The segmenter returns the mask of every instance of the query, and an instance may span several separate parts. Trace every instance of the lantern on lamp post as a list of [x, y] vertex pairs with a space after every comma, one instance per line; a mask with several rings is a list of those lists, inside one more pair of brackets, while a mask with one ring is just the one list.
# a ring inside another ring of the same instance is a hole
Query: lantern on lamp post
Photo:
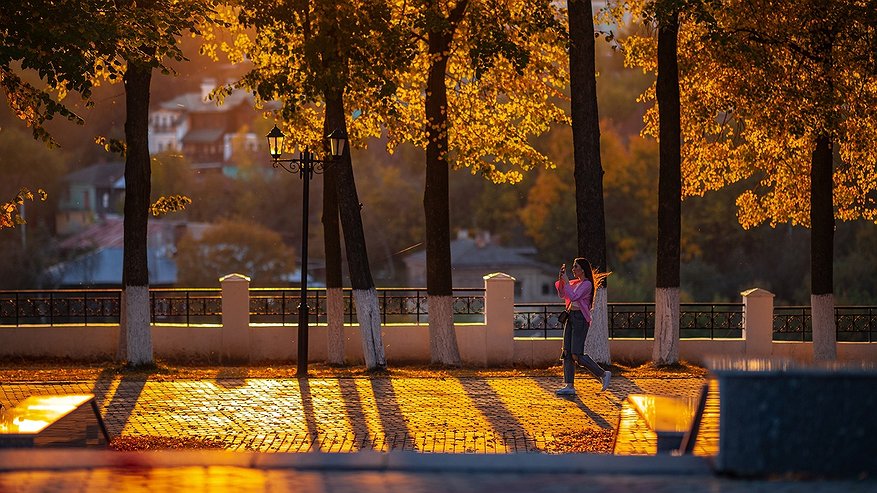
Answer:
[[298, 309], [297, 366], [297, 376], [302, 377], [307, 375], [309, 316], [309, 308], [307, 304], [308, 244], [309, 192], [309, 184], [314, 174], [320, 174], [344, 154], [347, 141], [346, 132], [342, 129], [336, 129], [325, 138], [329, 141], [331, 154], [328, 159], [316, 159], [313, 153], [306, 147], [300, 152], [298, 158], [281, 159], [285, 137], [282, 131], [275, 125], [267, 136], [269, 151], [275, 168], [279, 167], [290, 173], [297, 173], [303, 182], [302, 231], [302, 246], [300, 275], [301, 285], [300, 303]]

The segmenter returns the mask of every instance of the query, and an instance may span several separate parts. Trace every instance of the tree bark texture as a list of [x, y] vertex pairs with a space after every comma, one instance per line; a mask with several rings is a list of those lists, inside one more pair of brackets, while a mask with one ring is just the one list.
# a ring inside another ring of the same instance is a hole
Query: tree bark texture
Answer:
[[[591, 1], [579, 0], [569, 0], [568, 7], [570, 40], [569, 55], [570, 82], [576, 204], [577, 243], [578, 255], [587, 258], [595, 268], [604, 272], [608, 270], [603, 189], [603, 171], [600, 153], [600, 134], [596, 84], [595, 42], [592, 6]], [[609, 363], [608, 322], [606, 315], [606, 289], [598, 289], [594, 315], [585, 347], [590, 349], [592, 358], [601, 363]], [[603, 292], [603, 302], [599, 300]]]
[[814, 358], [820, 360], [834, 360], [836, 356], [836, 329], [834, 313], [833, 282], [833, 252], [834, 230], [833, 181], [833, 160], [832, 143], [829, 137], [823, 135], [817, 138], [811, 161], [811, 208], [810, 212], [811, 228], [811, 300]]
[[574, 173], [576, 196], [577, 239], [578, 254], [588, 259], [594, 267], [602, 271], [607, 270], [605, 219], [603, 196], [603, 171], [600, 154], [600, 134], [596, 87], [595, 42], [593, 18], [591, 2], [583, 0], [569, 0], [569, 18], [570, 42], [569, 53], [572, 131], [573, 135]]
[[[341, 158], [337, 159], [333, 164], [337, 173], [336, 185], [341, 224], [343, 230], [350, 278], [357, 305], [357, 317], [363, 337], [363, 348], [367, 369], [384, 368], [386, 364], [382, 339], [378, 301], [370, 269], [360, 210], [360, 205], [357, 194], [349, 146], [346, 147]], [[326, 120], [331, 128], [342, 128], [346, 133], [346, 124], [343, 99], [343, 90], [326, 90], [325, 96], [326, 108]]]
[[124, 80], [126, 99], [126, 115], [125, 130], [126, 148], [123, 259], [123, 289], [125, 293], [126, 326], [124, 331], [128, 364], [132, 366], [154, 364], [149, 313], [147, 238], [147, 232], [151, 187], [151, 166], [148, 148], [148, 119], [150, 86], [152, 70], [151, 66], [133, 61], [129, 61]]
[[120, 297], [120, 317], [119, 328], [120, 328], [116, 353], [116, 360], [123, 363], [126, 362], [128, 358], [127, 347], [128, 342], [127, 337], [127, 310], [126, 305], [127, 303], [126, 290], [123, 289]]
[[428, 43], [431, 62], [427, 80], [425, 107], [428, 140], [426, 146], [426, 172], [424, 196], [427, 292], [430, 306], [429, 329], [431, 360], [437, 363], [460, 366], [460, 356], [454, 328], [452, 310], [433, 310], [443, 305], [445, 298], [452, 298], [452, 272], [450, 242], [449, 201], [448, 129], [446, 72], [450, 48], [455, 30], [466, 8], [466, 0], [461, 0], [449, 14], [447, 26], [428, 31]]
[[681, 196], [681, 133], [679, 83], [677, 57], [678, 14], [674, 14], [661, 23], [658, 34], [658, 68], [656, 94], [659, 116], [659, 169], [657, 266], [656, 279], [658, 288], [680, 287]]
[[[429, 336], [431, 363], [449, 366], [461, 366], [461, 360], [453, 320], [453, 306], [454, 300], [453, 296], [442, 296], [430, 295], [428, 299], [429, 313]], [[447, 323], [450, 325], [441, 325]]]
[[608, 321], [608, 297], [606, 288], [602, 287], [597, 290], [597, 294], [592, 312], [592, 320], [585, 343], [585, 353], [598, 363], [607, 364], [611, 364], [611, 357], [609, 344]]
[[656, 264], [656, 308], [654, 361], [659, 364], [672, 364], [678, 361], [679, 328], [680, 245], [681, 237], [681, 135], [679, 82], [677, 56], [678, 12], [674, 12], [659, 21], [658, 38], [658, 68], [656, 94], [659, 116], [659, 179], [658, 202], [658, 231]]
[[819, 295], [811, 294], [811, 312], [813, 347], [813, 357], [815, 361], [834, 361], [837, 355], [836, 344], [835, 311], [835, 306], [834, 295], [831, 293]]
[[655, 295], [655, 337], [652, 356], [653, 362], [659, 365], [677, 364], [679, 357], [679, 330], [680, 308], [679, 287], [675, 288], [656, 288]]
[[[345, 350], [344, 346], [343, 327], [344, 322], [341, 242], [338, 206], [337, 171], [333, 166], [329, 166], [324, 170], [323, 179], [323, 199], [322, 218], [326, 272], [327, 302], [328, 360], [329, 364], [343, 365]], [[331, 127], [327, 113], [324, 123], [323, 134], [327, 135], [335, 129]]]
[[362, 339], [364, 360], [368, 369], [386, 368], [386, 363], [381, 330], [381, 317], [376, 289], [372, 287], [368, 289], [353, 289], [354, 300]]
[[329, 317], [327, 334], [328, 346], [328, 363], [334, 365], [345, 365], [345, 343], [343, 319], [344, 311], [344, 301], [342, 288], [336, 287], [327, 287], [327, 313]]

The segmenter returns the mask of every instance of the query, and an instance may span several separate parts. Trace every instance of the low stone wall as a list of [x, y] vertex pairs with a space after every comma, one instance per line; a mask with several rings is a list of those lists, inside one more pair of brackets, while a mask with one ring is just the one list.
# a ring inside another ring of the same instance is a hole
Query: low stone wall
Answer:
[[[214, 361], [295, 361], [297, 356], [297, 326], [252, 325], [249, 321], [249, 280], [243, 276], [231, 275], [222, 279], [222, 325], [190, 326], [157, 325], [152, 327], [154, 353], [157, 358], [174, 359], [208, 358]], [[485, 275], [485, 322], [478, 324], [460, 324], [455, 327], [462, 361], [467, 366], [520, 366], [543, 367], [559, 363], [561, 339], [514, 338], [514, 278], [504, 274]], [[755, 289], [744, 292], [744, 329], [742, 339], [685, 339], [680, 341], [680, 359], [701, 365], [707, 358], [721, 356], [752, 357], [778, 357], [804, 361], [812, 360], [813, 351], [812, 342], [772, 342], [773, 295], [763, 290]], [[86, 326], [48, 326], [0, 327], [0, 356], [45, 357], [62, 357], [74, 359], [111, 359], [115, 356], [119, 333], [119, 325], [90, 325]], [[428, 325], [399, 324], [383, 326], [382, 333], [387, 361], [391, 364], [424, 364], [430, 362]], [[654, 341], [650, 339], [614, 339], [609, 341], [611, 358], [615, 361], [646, 361], [651, 359]], [[843, 361], [877, 361], [877, 343], [837, 343], [837, 359]], [[328, 353], [327, 326], [318, 324], [310, 326], [308, 359], [313, 362], [326, 361]], [[358, 325], [345, 325], [344, 330], [345, 361], [354, 364], [364, 361]]]

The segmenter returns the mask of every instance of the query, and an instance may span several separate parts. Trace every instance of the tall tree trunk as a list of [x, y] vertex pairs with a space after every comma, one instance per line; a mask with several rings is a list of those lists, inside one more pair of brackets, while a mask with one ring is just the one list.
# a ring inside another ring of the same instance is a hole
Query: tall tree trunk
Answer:
[[[344, 307], [342, 285], [342, 257], [337, 192], [337, 171], [334, 166], [330, 166], [325, 169], [323, 176], [323, 208], [322, 221], [324, 233], [324, 245], [326, 272], [327, 303], [328, 363], [335, 365], [343, 365], [345, 361], [344, 318]], [[335, 129], [331, 127], [327, 114], [324, 123], [323, 134], [327, 135]]]
[[[365, 364], [369, 370], [387, 367], [382, 339], [380, 313], [377, 295], [370, 269], [355, 183], [349, 146], [347, 146], [342, 157], [334, 163], [337, 180], [336, 184], [341, 223], [343, 229], [349, 272], [362, 339]], [[346, 131], [346, 124], [342, 90], [326, 90], [324, 95], [326, 106], [326, 120], [331, 128], [340, 128]]]
[[[587, 258], [595, 268], [605, 272], [607, 268], [605, 219], [603, 195], [603, 171], [600, 153], [600, 131], [596, 87], [595, 42], [592, 6], [589, 0], [570, 0], [568, 4], [570, 41], [569, 54], [572, 129], [573, 135], [574, 169], [576, 196], [576, 214], [578, 255]], [[608, 339], [607, 299], [605, 288], [600, 288], [594, 307], [595, 312], [586, 342], [586, 352], [595, 360], [601, 363], [611, 362]]]
[[679, 82], [677, 56], [678, 11], [674, 10], [660, 17], [658, 33], [658, 68], [656, 93], [659, 115], [659, 160], [658, 221], [655, 326], [655, 340], [653, 350], [653, 361], [658, 364], [672, 364], [679, 361], [679, 296], [680, 274], [681, 204], [681, 136]]
[[124, 327], [120, 336], [120, 352], [131, 366], [154, 364], [150, 320], [147, 244], [147, 232], [151, 185], [151, 166], [148, 148], [148, 114], [152, 66], [129, 60], [124, 79], [126, 103], [125, 139], [126, 143], [123, 268], [123, 291]]
[[[444, 25], [435, 27], [428, 32], [428, 44], [431, 62], [428, 71], [425, 110], [427, 124], [426, 173], [424, 199], [425, 224], [426, 228], [427, 288], [429, 308], [429, 333], [431, 362], [458, 367], [461, 363], [453, 320], [452, 270], [450, 246], [449, 200], [448, 132], [446, 72], [450, 49], [456, 29], [462, 19], [468, 4], [468, 0], [459, 0], [447, 15]], [[429, 6], [438, 18], [442, 15], [438, 3], [433, 1]]]
[[811, 208], [810, 212], [811, 230], [811, 307], [814, 360], [836, 360], [836, 335], [833, 288], [833, 250], [834, 230], [833, 181], [833, 161], [832, 142], [828, 136], [820, 135], [816, 140], [811, 162]]
[[452, 35], [444, 30], [429, 31], [428, 38], [431, 63], [429, 69], [426, 92], [425, 109], [427, 125], [426, 170], [424, 205], [426, 237], [426, 257], [427, 289], [429, 308], [429, 338], [431, 362], [458, 367], [461, 363], [453, 320], [452, 268], [451, 263], [449, 209], [449, 169], [447, 159], [448, 146], [447, 95], [445, 80], [448, 57]]

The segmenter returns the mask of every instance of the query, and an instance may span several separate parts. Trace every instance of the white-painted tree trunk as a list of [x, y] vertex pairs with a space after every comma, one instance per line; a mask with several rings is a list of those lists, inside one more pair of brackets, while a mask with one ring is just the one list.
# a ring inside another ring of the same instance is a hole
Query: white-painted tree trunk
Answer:
[[116, 360], [120, 362], [126, 362], [128, 357], [127, 350], [127, 324], [126, 291], [123, 289], [121, 293], [119, 310], [120, 314], [119, 331], [117, 346]]
[[609, 344], [608, 321], [608, 295], [605, 287], [598, 288], [593, 310], [591, 312], [592, 320], [585, 343], [585, 353], [598, 363], [605, 364], [611, 363], [611, 358]]
[[813, 339], [814, 361], [832, 361], [836, 359], [836, 334], [835, 305], [833, 293], [819, 295], [811, 295], [812, 335]]
[[386, 362], [382, 338], [380, 313], [377, 294], [374, 287], [366, 290], [358, 289], [353, 290], [354, 301], [356, 305], [356, 311], [362, 339], [364, 357], [366, 366], [369, 370], [386, 367]]
[[148, 286], [125, 286], [123, 295], [125, 311], [126, 328], [127, 360], [128, 364], [132, 366], [149, 365], [154, 363], [150, 321], [149, 298], [149, 291]]
[[430, 295], [428, 299], [429, 313], [429, 338], [431, 363], [452, 366], [461, 366], [461, 360], [453, 320], [453, 296], [440, 296]]
[[328, 356], [328, 364], [341, 365], [345, 364], [344, 316], [344, 302], [342, 288], [327, 288], [327, 310]]
[[661, 365], [673, 364], [678, 363], [679, 355], [679, 326], [680, 316], [679, 287], [672, 288], [656, 288], [655, 295], [655, 335], [652, 358], [654, 363]]

